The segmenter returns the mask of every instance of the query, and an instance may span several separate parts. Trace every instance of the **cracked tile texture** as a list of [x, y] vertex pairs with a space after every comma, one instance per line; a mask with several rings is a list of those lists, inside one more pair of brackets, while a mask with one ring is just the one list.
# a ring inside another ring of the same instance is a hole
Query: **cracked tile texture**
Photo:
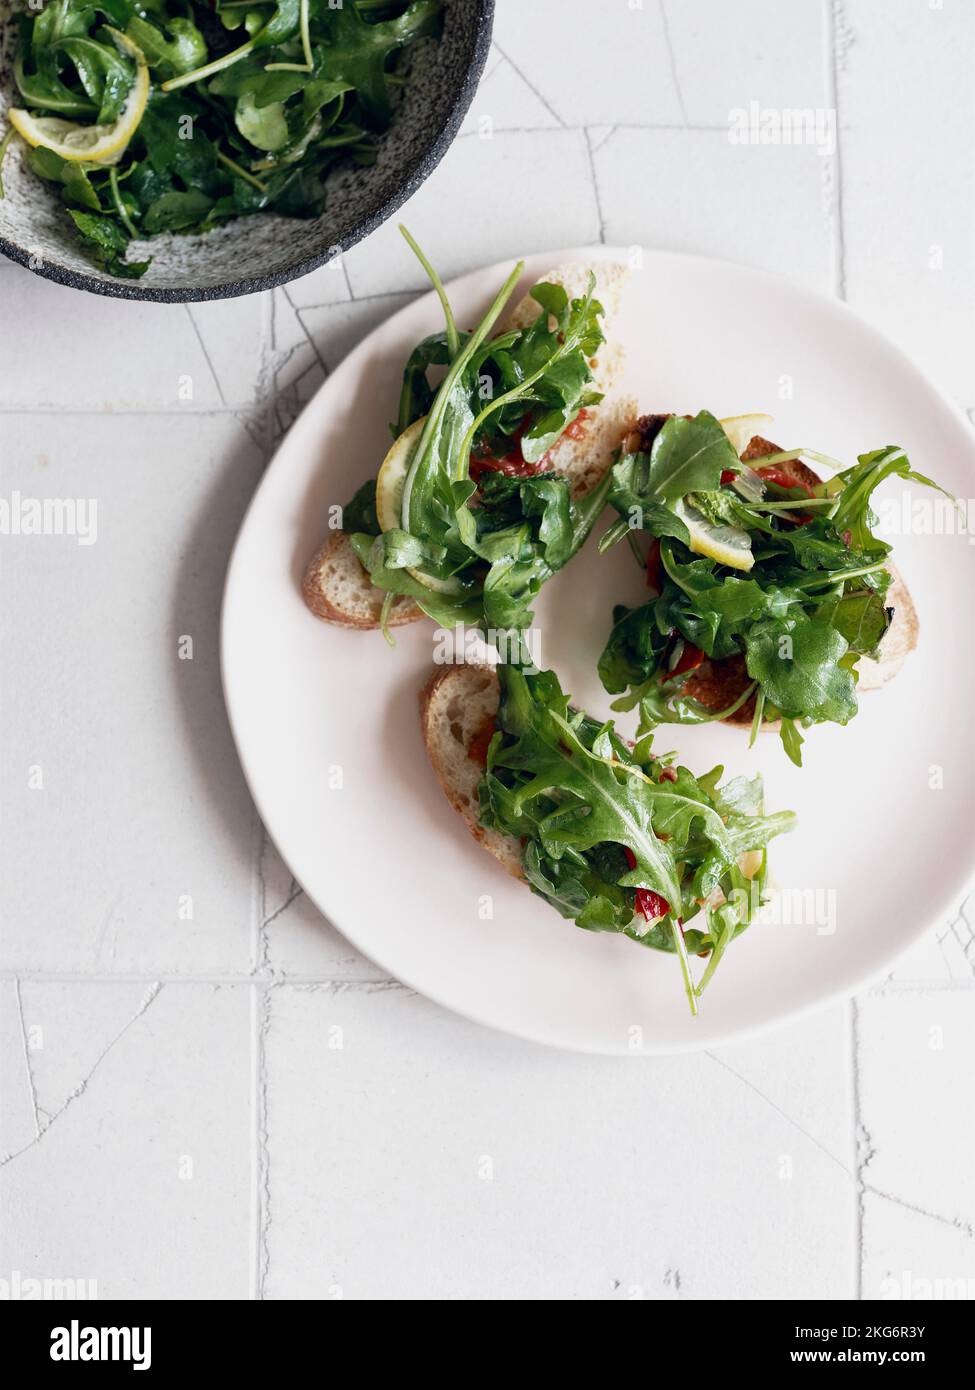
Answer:
[[[3, 494], [97, 497], [99, 544], [1, 539], [3, 836], [0, 840], [0, 1277], [90, 1280], [100, 1297], [590, 1299], [974, 1296], [971, 1059], [975, 1038], [975, 901], [961, 904], [872, 992], [761, 1039], [706, 1055], [657, 1060], [589, 1059], [549, 1052], [466, 1024], [387, 979], [317, 915], [264, 835], [237, 766], [220, 701], [217, 641], [221, 583], [235, 531], [269, 453], [322, 381], [364, 335], [423, 288], [391, 224], [335, 264], [264, 296], [193, 307], [125, 304], [59, 289], [6, 262], [0, 265], [0, 482]], [[724, 0], [500, 0], [495, 46], [464, 129], [439, 170], [403, 212], [445, 276], [515, 254], [595, 240], [697, 251], [784, 272], [867, 312], [975, 417], [975, 165], [971, 164], [973, 7], [948, 0], [749, 0], [747, 22]], [[838, 112], [835, 149], [731, 144], [728, 113], [754, 104]]]

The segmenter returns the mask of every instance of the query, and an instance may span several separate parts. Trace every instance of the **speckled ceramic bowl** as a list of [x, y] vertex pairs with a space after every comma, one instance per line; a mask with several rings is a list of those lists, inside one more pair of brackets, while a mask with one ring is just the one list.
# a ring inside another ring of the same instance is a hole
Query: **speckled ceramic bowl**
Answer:
[[[473, 99], [489, 50], [495, 0], [446, 0], [443, 39], [420, 41], [412, 51], [409, 77], [395, 122], [382, 140], [378, 161], [371, 169], [337, 168], [329, 178], [329, 205], [323, 216], [310, 222], [265, 214], [237, 219], [206, 235], [161, 236], [133, 246], [132, 258], [139, 259], [141, 246], [154, 260], [140, 281], [118, 280], [95, 268], [80, 250], [59, 197], [23, 165], [19, 141], [10, 148], [3, 171], [6, 196], [0, 202], [0, 251], [46, 278], [80, 289], [123, 298], [173, 302], [214, 299], [260, 291], [302, 276], [368, 235], [397, 210], [436, 168], [452, 141]], [[16, 26], [0, 17], [0, 115], [12, 99], [12, 52]]]

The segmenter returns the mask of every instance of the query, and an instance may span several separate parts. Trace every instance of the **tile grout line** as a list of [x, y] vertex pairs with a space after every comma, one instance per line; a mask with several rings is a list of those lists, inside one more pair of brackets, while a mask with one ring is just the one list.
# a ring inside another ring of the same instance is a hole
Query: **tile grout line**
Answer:
[[260, 1064], [259, 1055], [258, 992], [252, 985], [249, 990], [250, 1070], [249, 1104], [250, 1108], [250, 1200], [249, 1226], [250, 1230], [248, 1296], [251, 1301], [260, 1300], [261, 1266], [260, 1252], [261, 1240], [262, 1216], [260, 1172], [260, 1147], [259, 1126], [257, 1122]]
[[249, 983], [255, 983], [257, 977], [263, 974], [266, 950], [264, 936], [265, 907], [267, 894], [264, 873], [264, 858], [268, 837], [262, 821], [254, 808], [254, 858], [252, 874], [250, 935], [250, 951], [248, 973]]
[[295, 318], [307, 341], [325, 378], [329, 376], [329, 370], [316, 343], [302, 317], [301, 310], [296, 307], [286, 286], [282, 287], [284, 295], [294, 314]]
[[[262, 1300], [266, 1267], [267, 1159], [265, 1045], [265, 1021], [268, 995], [261, 978], [264, 950], [263, 925], [266, 895], [264, 876], [265, 828], [254, 807], [253, 855], [251, 880], [250, 961], [249, 1009], [251, 1069], [250, 1102], [250, 1155], [251, 1177], [250, 1212], [251, 1238], [250, 1245], [249, 1296], [252, 1301]], [[264, 472], [273, 454], [271, 420], [274, 403], [274, 290], [267, 290], [263, 294], [262, 333], [256, 404], [263, 426], [261, 433]]]
[[216, 388], [222, 405], [226, 407], [227, 403], [223, 389], [209, 352], [189, 303], [185, 303], [183, 307], [185, 309]]
[[251, 1233], [249, 1295], [251, 1301], [263, 1301], [268, 1264], [269, 1182], [267, 1111], [266, 1040], [270, 1017], [270, 998], [268, 989], [261, 989], [256, 982], [250, 986], [251, 1055], [251, 1202], [250, 1223]]
[[877, 1188], [870, 1184], [863, 1183], [864, 1192], [868, 1192], [884, 1201], [891, 1203], [926, 1219], [958, 1231], [970, 1240], [975, 1238], [975, 1229], [972, 1224], [959, 1217], [946, 1215], [938, 1211], [933, 1211], [927, 1208]]
[[585, 136], [592, 183], [601, 243], [606, 245], [606, 222], [602, 202], [595, 160], [595, 153], [591, 133], [588, 126], [585, 131]]
[[366, 986], [388, 982], [392, 977], [381, 979], [360, 976], [308, 975], [285, 976], [279, 971], [266, 967], [246, 972], [169, 974], [157, 971], [124, 971], [116, 973], [75, 971], [32, 972], [14, 968], [0, 969], [0, 982], [14, 982], [19, 979], [23, 984], [95, 984], [99, 985], [130, 984], [193, 985], [206, 987], [241, 986], [267, 988], [290, 984], [303, 987], [311, 985]]
[[218, 406], [194, 405], [188, 402], [181, 402], [171, 405], [150, 404], [128, 408], [98, 408], [53, 404], [26, 405], [22, 404], [0, 404], [0, 415], [16, 416], [99, 417], [106, 419], [158, 417], [169, 418], [183, 415], [199, 418], [232, 416], [255, 408], [254, 397]]
[[528, 79], [522, 70], [500, 46], [495, 39], [493, 46], [503, 61], [507, 63], [517, 76], [535, 96], [541, 104], [558, 123], [558, 128], [565, 128], [566, 122], [534, 84]]
[[348, 302], [353, 303], [357, 302], [357, 297], [354, 291], [347, 263], [347, 253], [345, 249], [341, 247], [339, 249], [339, 260], [340, 266], [348, 292], [349, 298]]
[[665, 0], [658, 0], [660, 16], [669, 63], [670, 72], [683, 122], [683, 128], [687, 128], [689, 124], [689, 118], [679, 78], [676, 57]]
[[[563, 125], [558, 127], [504, 126], [495, 127], [494, 139], [508, 135], [583, 134], [594, 125], [611, 125], [614, 131], [691, 134], [719, 134], [727, 137], [728, 126], [698, 122], [682, 124], [670, 122], [641, 123], [633, 122], [611, 122], [607, 120], [588, 124]], [[482, 138], [477, 130], [469, 130], [458, 136], [457, 141], [465, 141]]]
[[859, 1061], [859, 1009], [856, 997], [849, 1000], [849, 1024], [852, 1124], [851, 1142], [855, 1196], [854, 1219], [854, 1241], [855, 1267], [853, 1272], [855, 1301], [861, 1302], [863, 1298], [863, 1236], [865, 1193], [864, 1165], [860, 1139], [862, 1126]]
[[823, 0], [827, 39], [826, 50], [826, 67], [827, 99], [835, 114], [835, 150], [833, 158], [833, 191], [832, 206], [834, 291], [839, 298], [845, 301], [847, 296], [843, 185], [842, 139], [839, 114], [839, 58], [837, 48], [837, 35], [841, 16], [840, 9], [841, 0]]
[[38, 1110], [36, 1090], [30, 1058], [30, 1052], [27, 1039], [25, 1020], [21, 992], [21, 983], [19, 977], [14, 980], [15, 994], [19, 1018], [24, 1061], [25, 1065], [32, 1110], [32, 1115], [36, 1139], [40, 1138], [41, 1132]]

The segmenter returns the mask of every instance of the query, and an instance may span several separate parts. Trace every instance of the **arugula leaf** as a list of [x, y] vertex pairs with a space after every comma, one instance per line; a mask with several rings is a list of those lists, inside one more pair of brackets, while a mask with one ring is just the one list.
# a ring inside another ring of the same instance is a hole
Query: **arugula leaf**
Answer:
[[833, 480], [833, 486], [840, 486], [839, 500], [831, 520], [837, 533], [850, 532], [852, 546], [857, 549], [867, 549], [873, 540], [871, 527], [875, 520], [869, 510], [870, 496], [877, 486], [891, 476], [897, 476], [946, 493], [933, 481], [912, 469], [904, 451], [896, 446], [890, 445], [885, 448], [858, 457], [858, 464]]
[[52, 151], [40, 146], [30, 149], [27, 158], [29, 166], [39, 177], [62, 184], [65, 203], [84, 209], [97, 212], [101, 212], [101, 202], [89, 176], [89, 172], [83, 165], [64, 160]]
[[206, 132], [206, 106], [186, 93], [170, 94], [153, 91], [140, 124], [138, 139], [145, 149], [147, 162], [156, 173], [168, 177], [172, 187], [195, 188], [201, 191], [215, 191], [217, 175], [216, 147]]
[[549, 569], [554, 572], [563, 567], [575, 552], [576, 546], [568, 481], [565, 477], [552, 474], [543, 474], [522, 480], [519, 493], [523, 513], [526, 518], [537, 523], [536, 532], [542, 555]]
[[792, 762], [798, 767], [802, 767], [802, 755], [801, 751], [804, 741], [802, 734], [793, 720], [783, 717], [780, 724], [780, 736], [785, 752]]
[[642, 454], [624, 454], [612, 469], [613, 481], [609, 501], [629, 523], [632, 529], [646, 529], [658, 537], [670, 536], [688, 545], [690, 537], [686, 526], [673, 510], [655, 497], [651, 489], [649, 456]]
[[[761, 900], [761, 877], [752, 890], [738, 863], [748, 851], [763, 851], [773, 837], [792, 829], [795, 818], [788, 812], [764, 816], [760, 779], [739, 779], [719, 788], [720, 767], [701, 779], [652, 757], [646, 747], [631, 751], [609, 724], [602, 725], [573, 709], [551, 671], [528, 674], [508, 664], [498, 669], [501, 692], [496, 734], [488, 749], [487, 768], [478, 789], [482, 824], [523, 840], [523, 870], [530, 886], [566, 918], [587, 930], [620, 932], [647, 946], [679, 954], [691, 1008], [731, 938], [750, 923]], [[688, 950], [712, 955], [705, 979], [695, 986], [687, 959]], [[697, 918], [701, 925], [686, 933], [681, 923]]]
[[589, 388], [592, 376], [590, 362], [603, 339], [598, 321], [604, 310], [594, 297], [596, 278], [591, 273], [586, 296], [570, 302], [562, 286], [538, 285], [530, 292], [542, 308], [533, 323], [519, 333], [511, 333], [495, 341], [485, 353], [485, 365], [493, 362], [501, 381], [468, 428], [453, 468], [456, 478], [467, 472], [471, 451], [478, 434], [494, 430], [509, 436], [517, 429], [520, 436], [520, 455], [525, 464], [538, 464], [567, 424], [577, 417], [586, 404], [595, 404], [601, 397]]
[[142, 221], [143, 228], [146, 233], [152, 235], [165, 231], [182, 231], [197, 225], [213, 205], [213, 199], [197, 189], [190, 188], [184, 192], [175, 190], [167, 191], [151, 202], [145, 210]]
[[848, 650], [848, 642], [834, 627], [799, 612], [783, 619], [765, 619], [753, 625], [745, 636], [746, 661], [749, 674], [760, 682], [768, 700], [790, 718], [803, 717], [846, 724], [857, 712], [853, 674], [839, 664]]
[[854, 590], [834, 597], [816, 611], [815, 616], [833, 626], [846, 641], [849, 649], [859, 655], [874, 657], [891, 624], [893, 610], [886, 607], [882, 595], [875, 590], [865, 589], [860, 591]]
[[113, 219], [92, 213], [79, 211], [69, 208], [69, 213], [78, 231], [80, 239], [95, 261], [109, 273], [122, 278], [139, 278], [148, 267], [149, 261], [129, 263], [124, 259], [128, 245], [128, 239]]
[[738, 459], [728, 438], [717, 419], [703, 410], [693, 420], [670, 415], [654, 439], [650, 454], [625, 454], [614, 468], [614, 487], [610, 500], [623, 515], [640, 510], [667, 529], [653, 533], [672, 535], [687, 542], [687, 529], [674, 530], [674, 513], [660, 504], [681, 500], [689, 494], [717, 490], [722, 471], [739, 467]]
[[[721, 816], [736, 814], [747, 816], [758, 816], [762, 814], [764, 795], [761, 775], [754, 775], [750, 777], [740, 776], [734, 778], [722, 787], [715, 786], [711, 793], [712, 804]], [[723, 768], [718, 768], [717, 773], [723, 773]]]
[[[602, 397], [592, 389], [590, 361], [604, 339], [598, 321], [603, 309], [590, 292], [586, 299], [571, 303], [563, 286], [540, 283], [530, 293], [542, 310], [531, 324], [506, 346], [496, 346], [491, 359], [499, 377], [496, 391], [507, 404], [492, 403], [482, 414], [482, 424], [488, 413], [498, 411], [497, 428], [506, 433], [513, 425], [519, 427], [521, 454], [527, 464], [538, 464], [582, 410], [596, 404]], [[525, 402], [532, 402], [534, 418], [528, 427], [524, 428]]]
[[[510, 737], [489, 750], [487, 784], [489, 805], [501, 811], [506, 822], [523, 827], [531, 826], [548, 858], [559, 859], [569, 848], [580, 853], [608, 840], [630, 849], [636, 866], [623, 876], [624, 885], [657, 890], [674, 908], [682, 899], [673, 852], [653, 831], [653, 816], [658, 790], [638, 768], [618, 764], [592, 750], [599, 745], [599, 736], [589, 747], [571, 718], [568, 703], [552, 672], [533, 678], [507, 666], [498, 673], [503, 693], [497, 723]], [[496, 775], [499, 767], [528, 774], [510, 787]]]
[[290, 143], [291, 135], [283, 101], [266, 103], [258, 107], [253, 91], [248, 91], [238, 98], [235, 109], [235, 124], [240, 135], [257, 149], [267, 152], [278, 152]]
[[191, 19], [178, 15], [156, 15], [144, 18], [136, 14], [126, 23], [125, 33], [141, 49], [151, 69], [158, 70], [164, 74], [181, 74], [203, 65], [207, 57], [207, 47], [201, 31]]
[[379, 535], [381, 531], [376, 510], [376, 480], [369, 480], [359, 488], [352, 500], [343, 509], [342, 516], [343, 530], [350, 534], [361, 533], [374, 537]]
[[[526, 847], [523, 865], [526, 880], [531, 888], [550, 903], [565, 918], [573, 921], [584, 930], [624, 932], [633, 922], [633, 906], [628, 893], [614, 882], [608, 881], [595, 871], [584, 858], [581, 864], [573, 858], [554, 859], [544, 853], [537, 841], [531, 839]], [[601, 847], [597, 846], [590, 857], [595, 859]], [[620, 864], [625, 868], [625, 861], [620, 855]]]
[[133, 12], [128, 0], [54, 0], [49, 4], [45, 5], [35, 18], [30, 36], [35, 51], [47, 46], [53, 46], [64, 38], [87, 33], [99, 15], [103, 15], [117, 27], [122, 29]]
[[658, 669], [670, 635], [661, 632], [653, 621], [654, 602], [631, 609], [618, 605], [613, 611], [613, 629], [598, 663], [598, 673], [605, 689], [610, 693], [616, 694], [647, 681]]
[[388, 125], [391, 111], [385, 65], [391, 53], [423, 36], [436, 34], [441, 23], [442, 9], [441, 0], [413, 0], [399, 17], [375, 23], [367, 22], [353, 3], [330, 9], [319, 3], [316, 18], [324, 28], [323, 37], [330, 51], [329, 72], [334, 79], [344, 81], [357, 91], [365, 123], [368, 127], [382, 130]]
[[473, 627], [481, 620], [483, 604], [479, 596], [465, 589], [456, 595], [439, 593], [415, 578], [404, 568], [387, 565], [381, 539], [365, 534], [351, 534], [348, 539], [375, 586], [395, 596], [407, 596], [413, 598], [427, 615], [440, 626], [450, 628], [461, 624]]
[[650, 494], [671, 502], [692, 493], [709, 491], [718, 488], [722, 470], [739, 467], [736, 454], [720, 423], [709, 412], [701, 411], [697, 416], [689, 420], [679, 416], [670, 416], [655, 438], [650, 457], [648, 484]]
[[[94, 120], [97, 115], [97, 108], [81, 87], [69, 87], [62, 79], [58, 70], [57, 51], [53, 46], [41, 50], [32, 56], [30, 41], [26, 36], [26, 17], [21, 16], [22, 23], [20, 44], [14, 60], [14, 78], [22, 98], [27, 106], [69, 118], [85, 117]], [[32, 58], [34, 66], [30, 72], [27, 66], [28, 57]]]
[[[614, 467], [611, 501], [622, 517], [603, 538], [601, 549], [613, 544], [635, 523], [652, 534], [660, 555], [659, 595], [635, 609], [614, 608], [613, 625], [599, 664], [600, 679], [611, 693], [629, 692], [613, 708], [640, 708], [642, 733], [663, 722], [698, 723], [728, 716], [755, 700], [755, 729], [763, 718], [780, 719], [785, 752], [800, 766], [803, 727], [824, 721], [846, 724], [856, 713], [857, 660], [879, 654], [893, 614], [887, 603], [890, 546], [875, 536], [869, 504], [873, 489], [893, 475], [927, 486], [938, 486], [912, 468], [903, 451], [892, 446], [860, 457], [857, 464], [812, 490], [788, 471], [799, 450], [755, 461], [759, 471], [744, 478], [722, 456], [718, 422], [702, 411], [693, 421], [669, 417], [655, 436], [650, 453], [625, 454]], [[684, 690], [703, 659], [738, 662], [740, 692], [725, 711], [707, 710]], [[746, 578], [705, 550], [729, 525], [745, 533], [753, 562]], [[676, 512], [703, 517], [703, 528], [681, 535], [673, 525]]]
[[394, 437], [398, 437], [411, 425], [428, 414], [433, 402], [435, 393], [429, 383], [428, 372], [431, 367], [445, 367], [452, 361], [447, 333], [441, 332], [427, 337], [413, 349], [404, 369], [398, 419], [392, 430]]
[[134, 81], [134, 65], [120, 54], [113, 43], [101, 43], [91, 38], [76, 36], [61, 39], [54, 47], [54, 53], [66, 56], [75, 67], [80, 84], [97, 111], [97, 122], [107, 124], [117, 119]]

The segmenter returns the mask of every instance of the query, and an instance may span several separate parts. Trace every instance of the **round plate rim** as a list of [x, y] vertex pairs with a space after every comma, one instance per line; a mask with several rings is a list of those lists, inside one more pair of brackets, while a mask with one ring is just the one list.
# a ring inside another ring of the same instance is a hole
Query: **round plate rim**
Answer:
[[[398, 968], [393, 972], [373, 946], [360, 940], [354, 927], [346, 928], [298, 876], [294, 878], [316, 908], [361, 954], [415, 992], [468, 1021], [535, 1044], [584, 1055], [625, 1056], [660, 1056], [688, 1054], [762, 1036], [790, 1022], [799, 1020], [853, 996], [876, 982], [959, 901], [968, 886], [975, 886], [975, 856], [918, 918], [908, 941], [879, 954], [870, 969], [857, 972], [847, 983], [828, 989], [814, 999], [798, 1005], [786, 1005], [752, 1025], [733, 1026], [698, 1041], [648, 1041], [635, 1053], [625, 1044], [600, 1046], [551, 1036], [490, 1017], [489, 1012], [461, 1005]], [[438, 298], [432, 289], [390, 315], [357, 344], [304, 407], [267, 466], [244, 515], [229, 559], [221, 604], [220, 673], [228, 719], [246, 783], [265, 828], [285, 863], [288, 859], [270, 823], [276, 819], [264, 803], [252, 775], [239, 726], [229, 669], [231, 658], [227, 612], [242, 542], [277, 458], [341, 368], [354, 371], [358, 359], [367, 355], [371, 340], [397, 318], [415, 311], [420, 302], [435, 310]], [[678, 261], [702, 269], [713, 269], [789, 290], [800, 298], [849, 320], [894, 356], [968, 437], [970, 430], [964, 411], [946, 396], [931, 378], [903, 349], [845, 301], [814, 290], [785, 275], [732, 261], [685, 252], [642, 248], [643, 257], [661, 261]], [[524, 260], [556, 265], [573, 260], [627, 259], [634, 248], [597, 245], [527, 253]], [[514, 257], [480, 267], [445, 282], [448, 293], [474, 280], [497, 273], [501, 280], [512, 267]], [[969, 440], [969, 465], [975, 469], [975, 441]]]

